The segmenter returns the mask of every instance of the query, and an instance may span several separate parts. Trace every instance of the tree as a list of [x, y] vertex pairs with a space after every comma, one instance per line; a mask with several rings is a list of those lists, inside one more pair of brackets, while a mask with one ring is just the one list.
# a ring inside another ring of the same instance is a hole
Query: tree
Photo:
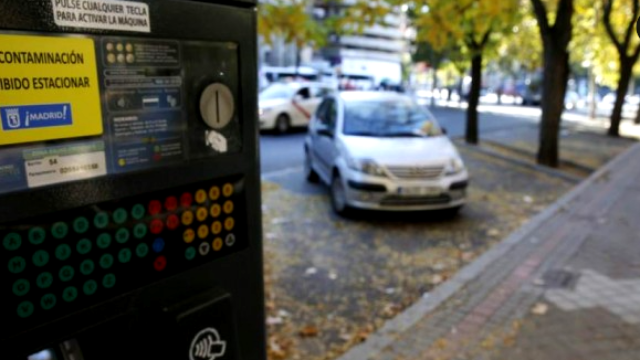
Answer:
[[[540, 164], [552, 167], [558, 167], [558, 138], [561, 118], [564, 107], [564, 101], [570, 69], [568, 47], [572, 37], [572, 19], [574, 11], [574, 0], [558, 0], [555, 14], [548, 14], [547, 5], [541, 0], [531, 0], [538, 24], [543, 46], [543, 59], [544, 64], [543, 77], [542, 117], [540, 126], [539, 147], [537, 159]], [[550, 18], [556, 18], [552, 26]]]
[[325, 44], [327, 32], [321, 23], [314, 20], [310, 9], [313, 5], [313, 2], [302, 0], [272, 0], [262, 3], [259, 8], [258, 19], [258, 32], [267, 44], [271, 45], [276, 36], [282, 37], [286, 43], [293, 43], [296, 47], [296, 72], [300, 64], [300, 53], [304, 45], [305, 46], [319, 47]]
[[444, 0], [417, 1], [415, 8], [421, 10], [416, 17], [416, 24], [418, 28], [418, 40], [429, 42], [434, 49], [441, 50], [461, 43], [468, 51], [471, 58], [471, 73], [472, 81], [468, 99], [466, 133], [465, 137], [467, 142], [473, 144], [478, 144], [478, 106], [482, 81], [483, 54], [491, 40], [492, 35], [504, 32], [513, 26], [518, 5], [517, 0], [460, 0], [456, 1]]
[[438, 86], [438, 79], [437, 74], [441, 64], [444, 61], [448, 54], [449, 49], [445, 48], [441, 49], [435, 49], [427, 42], [418, 42], [415, 53], [413, 54], [412, 59], [414, 63], [419, 62], [424, 62], [428, 63], [432, 71], [432, 89], [431, 106], [435, 106], [435, 95], [434, 93]]
[[[616, 93], [616, 99], [611, 116], [610, 126], [608, 132], [609, 136], [619, 136], [619, 128], [621, 120], [624, 101], [627, 93], [634, 66], [640, 55], [640, 46], [635, 34], [635, 29], [636, 21], [640, 12], [640, 0], [604, 0], [603, 22], [607, 33], [614, 45], [618, 53], [619, 71], [619, 78]], [[613, 28], [617, 25], [622, 31], [621, 35], [619, 29]], [[632, 14], [629, 18], [628, 14]]]

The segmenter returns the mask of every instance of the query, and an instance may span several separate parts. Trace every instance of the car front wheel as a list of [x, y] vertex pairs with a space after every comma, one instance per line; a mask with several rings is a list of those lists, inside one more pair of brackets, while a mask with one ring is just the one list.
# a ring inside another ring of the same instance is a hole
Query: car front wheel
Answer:
[[347, 203], [346, 197], [346, 193], [341, 179], [339, 175], [335, 175], [332, 180], [330, 192], [332, 208], [336, 214], [343, 216], [347, 215], [350, 209]]
[[312, 166], [312, 162], [311, 157], [308, 150], [305, 150], [304, 171], [306, 180], [309, 182], [313, 183], [317, 183], [319, 180], [318, 174], [315, 171]]

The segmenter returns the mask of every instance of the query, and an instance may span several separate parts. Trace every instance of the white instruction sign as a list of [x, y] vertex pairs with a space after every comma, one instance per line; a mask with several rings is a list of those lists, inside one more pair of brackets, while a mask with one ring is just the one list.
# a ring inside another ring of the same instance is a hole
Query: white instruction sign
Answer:
[[151, 28], [149, 11], [149, 7], [146, 3], [118, 0], [52, 0], [54, 20], [58, 26], [91, 29], [114, 30], [151, 33]]
[[102, 151], [83, 154], [78, 154], [62, 156], [55, 156], [34, 160], [29, 160], [25, 162], [26, 171], [28, 186], [31, 188], [73, 181], [82, 180], [107, 175], [105, 153]]

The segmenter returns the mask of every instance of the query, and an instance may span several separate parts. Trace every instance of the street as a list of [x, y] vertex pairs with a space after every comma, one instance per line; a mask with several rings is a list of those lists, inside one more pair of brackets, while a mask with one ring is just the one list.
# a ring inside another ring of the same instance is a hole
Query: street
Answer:
[[[261, 134], [261, 167], [263, 175], [267, 175], [271, 173], [301, 167], [303, 160], [303, 146], [306, 129], [297, 129], [287, 135]], [[525, 126], [537, 123], [536, 115], [532, 114], [527, 115], [526, 110], [535, 111], [535, 108], [531, 108], [519, 106], [501, 106], [500, 109], [506, 113], [502, 115], [493, 113], [480, 113], [479, 127], [481, 139], [483, 133], [499, 130]], [[447, 131], [449, 136], [454, 139], [464, 136], [466, 117], [465, 109], [437, 107], [431, 111]], [[525, 109], [525, 116], [514, 116], [509, 114], [521, 114]]]

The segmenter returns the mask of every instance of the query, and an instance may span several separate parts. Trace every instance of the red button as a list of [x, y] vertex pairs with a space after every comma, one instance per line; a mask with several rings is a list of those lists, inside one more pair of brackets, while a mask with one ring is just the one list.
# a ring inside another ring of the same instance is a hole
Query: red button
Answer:
[[150, 214], [152, 215], [156, 215], [160, 213], [162, 209], [162, 205], [160, 201], [156, 200], [154, 200], [150, 202], [148, 208]]
[[183, 207], [189, 207], [192, 205], [193, 199], [192, 195], [189, 193], [183, 193], [180, 199], [180, 202]]
[[178, 202], [176, 197], [172, 196], [170, 197], [168, 197], [165, 201], [165, 207], [168, 211], [172, 211], [176, 210], [178, 206]]
[[154, 267], [156, 271], [161, 271], [165, 269], [167, 264], [167, 260], [166, 260], [165, 256], [159, 256], [154, 262]]
[[174, 214], [171, 214], [167, 219], [167, 223], [166, 221], [167, 228], [171, 230], [175, 230], [180, 224], [180, 220], [178, 216]]
[[158, 219], [156, 219], [152, 221], [150, 225], [150, 229], [151, 233], [156, 234], [157, 234], [161, 233], [164, 227], [164, 225], [162, 221]]

